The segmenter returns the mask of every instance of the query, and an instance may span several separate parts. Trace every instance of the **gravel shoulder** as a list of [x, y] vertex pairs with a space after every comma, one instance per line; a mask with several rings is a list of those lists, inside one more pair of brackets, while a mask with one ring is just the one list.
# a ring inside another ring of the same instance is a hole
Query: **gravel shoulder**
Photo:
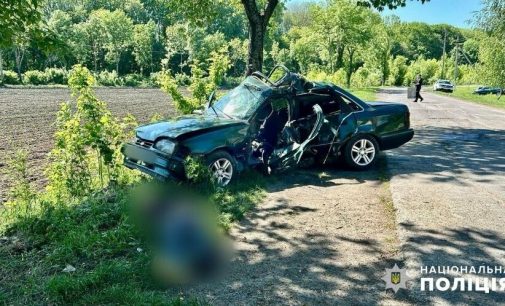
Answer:
[[[387, 153], [389, 171], [392, 177], [390, 188], [397, 214], [398, 230], [402, 253], [412, 276], [420, 277], [420, 265], [449, 266], [505, 266], [505, 140], [505, 112], [489, 107], [429, 93], [424, 93], [425, 100], [421, 103], [406, 102], [406, 93], [406, 89], [391, 88], [380, 90], [378, 100], [407, 103], [411, 111], [412, 126], [416, 131], [416, 136], [409, 144]], [[424, 295], [418, 290], [419, 279], [413, 289], [415, 296], [434, 303], [468, 303], [493, 304], [505, 302], [505, 294], [485, 294], [473, 292], [432, 292]]]

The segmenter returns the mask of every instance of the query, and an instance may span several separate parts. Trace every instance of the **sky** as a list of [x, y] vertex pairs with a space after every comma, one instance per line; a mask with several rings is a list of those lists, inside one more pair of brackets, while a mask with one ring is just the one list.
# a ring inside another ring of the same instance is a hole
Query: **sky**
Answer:
[[[423, 4], [417, 1], [407, 0], [407, 5], [405, 7], [394, 10], [385, 9], [382, 13], [383, 16], [391, 15], [393, 14], [399, 16], [402, 21], [417, 21], [432, 24], [446, 23], [457, 27], [468, 28], [472, 27], [466, 22], [471, 19], [472, 19], [474, 12], [479, 10], [482, 7], [481, 0], [431, 0]], [[319, 0], [288, 0], [288, 5], [306, 2], [316, 2]]]
[[422, 4], [417, 1], [407, 1], [406, 7], [390, 10], [386, 9], [381, 15], [389, 15], [393, 14], [399, 16], [402, 21], [419, 21], [431, 24], [446, 23], [459, 27], [466, 28], [472, 27], [466, 22], [473, 18], [474, 12], [479, 10], [482, 5], [481, 0], [430, 0], [429, 2]]

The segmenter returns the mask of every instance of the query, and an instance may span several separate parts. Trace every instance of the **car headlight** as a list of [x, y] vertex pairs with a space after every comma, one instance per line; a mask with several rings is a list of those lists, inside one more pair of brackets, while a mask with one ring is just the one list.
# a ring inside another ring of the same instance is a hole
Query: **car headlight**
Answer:
[[167, 154], [172, 154], [174, 151], [175, 147], [175, 143], [167, 139], [163, 139], [157, 142], [156, 141], [155, 148], [158, 150], [163, 152]]

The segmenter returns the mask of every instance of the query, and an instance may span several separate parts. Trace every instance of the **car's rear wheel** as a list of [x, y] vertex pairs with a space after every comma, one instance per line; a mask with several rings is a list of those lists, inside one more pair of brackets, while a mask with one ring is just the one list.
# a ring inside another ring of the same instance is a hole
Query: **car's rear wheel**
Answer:
[[206, 159], [212, 176], [215, 180], [218, 185], [223, 187], [227, 185], [233, 180], [234, 180], [237, 174], [237, 164], [235, 158], [225, 151], [220, 151], [212, 152]]
[[347, 164], [351, 167], [358, 170], [365, 170], [369, 168], [376, 162], [378, 155], [379, 151], [379, 147], [376, 140], [372, 136], [368, 135], [359, 135], [348, 141], [345, 148], [344, 157]]

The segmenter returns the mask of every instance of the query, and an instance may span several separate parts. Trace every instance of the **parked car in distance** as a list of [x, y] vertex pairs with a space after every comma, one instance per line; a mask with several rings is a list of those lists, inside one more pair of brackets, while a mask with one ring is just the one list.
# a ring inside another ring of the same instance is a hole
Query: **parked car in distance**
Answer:
[[410, 127], [410, 113], [406, 104], [382, 102], [365, 102], [339, 87], [330, 83], [312, 82], [282, 66], [277, 66], [268, 77], [258, 71], [249, 76], [238, 86], [215, 101], [211, 98], [203, 111], [171, 120], [141, 126], [136, 129], [136, 139], [122, 147], [125, 166], [164, 180], [168, 178], [185, 179], [185, 159], [189, 156], [196, 156], [204, 160], [218, 184], [224, 186], [236, 179], [239, 172], [247, 168], [259, 168], [271, 170], [283, 170], [301, 165], [308, 166], [316, 163], [323, 164], [342, 157], [353, 169], [364, 170], [374, 164], [380, 151], [397, 148], [413, 138], [414, 132]]
[[451, 92], [451, 94], [454, 90], [454, 85], [448, 80], [437, 80], [434, 85], [433, 89], [435, 90], [433, 91], [438, 91]]
[[472, 93], [480, 95], [495, 94], [500, 94], [502, 91], [503, 90], [497, 87], [481, 86], [483, 87], [479, 87]]

